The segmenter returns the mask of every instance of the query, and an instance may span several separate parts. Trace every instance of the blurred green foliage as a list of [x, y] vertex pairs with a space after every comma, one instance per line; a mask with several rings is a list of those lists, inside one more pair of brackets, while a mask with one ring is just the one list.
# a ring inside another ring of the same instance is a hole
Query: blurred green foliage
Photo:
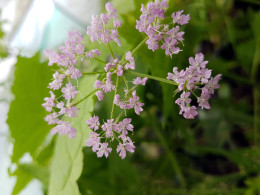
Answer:
[[[51, 71], [47, 65], [47, 63], [40, 63], [40, 55], [39, 53], [30, 59], [22, 57], [18, 57], [14, 74], [15, 77], [11, 91], [15, 97], [14, 101], [12, 101], [9, 109], [7, 123], [10, 129], [10, 134], [14, 143], [12, 155], [11, 159], [13, 163], [17, 163], [18, 165], [17, 170], [11, 174], [17, 176], [17, 181], [13, 191], [13, 195], [18, 193], [39, 173], [31, 174], [36, 170], [42, 171], [42, 168], [36, 168], [39, 166], [50, 157], [52, 153], [48, 150], [48, 154], [43, 157], [42, 153], [44, 149], [43, 143], [50, 130], [50, 126], [42, 120], [45, 117], [46, 113], [41, 105], [42, 103], [43, 97], [48, 96], [48, 84], [51, 78]], [[30, 153], [35, 163], [31, 165], [25, 165], [19, 164], [19, 160], [25, 153]]]
[[[260, 194], [260, 87], [259, 83], [260, 45], [260, 3], [255, 0], [175, 0], [169, 1], [170, 7], [168, 13], [182, 9], [185, 13], [189, 13], [191, 18], [190, 22], [185, 28], [183, 52], [172, 58], [166, 57], [163, 51], [152, 52], [143, 46], [136, 56], [136, 63], [137, 71], [165, 78], [174, 66], [184, 69], [188, 64], [188, 58], [198, 52], [203, 52], [214, 75], [222, 73], [221, 87], [211, 101], [211, 110], [200, 110], [199, 117], [194, 120], [187, 120], [178, 115], [179, 109], [174, 103], [173, 95], [174, 87], [149, 80], [146, 87], [140, 87], [138, 92], [145, 103], [145, 108], [140, 117], [130, 113], [127, 115], [133, 118], [135, 129], [133, 136], [136, 147], [135, 153], [122, 160], [114, 152], [108, 159], [102, 158], [97, 158], [90, 148], [80, 149], [89, 131], [85, 121], [93, 110], [96, 99], [91, 99], [80, 105], [80, 117], [75, 120], [75, 126], [82, 137], [77, 137], [74, 141], [61, 136], [46, 143], [42, 142], [50, 128], [44, 123], [42, 119], [46, 113], [41, 110], [40, 106], [47, 92], [47, 84], [51, 75], [47, 66], [43, 67], [37, 56], [27, 60], [20, 57], [17, 64], [13, 92], [16, 97], [11, 105], [8, 122], [14, 142], [13, 162], [18, 163], [18, 169], [12, 174], [18, 177], [17, 184], [14, 194], [18, 193], [33, 177], [42, 181], [45, 194], [75, 194], [90, 195], [109, 194], [113, 195], [143, 194], [178, 195], [187, 194], [191, 195], [246, 194], [251, 195]], [[140, 15], [141, 3], [147, 3], [147, 0], [113, 0], [114, 4], [123, 20], [123, 25], [120, 31], [123, 48], [115, 49], [115, 53], [120, 56], [140, 43], [145, 37], [135, 29], [135, 23]], [[95, 113], [105, 118], [110, 114], [112, 98], [109, 98], [95, 107]], [[91, 89], [94, 77], [80, 80], [84, 95], [88, 93]], [[19, 164], [19, 159], [25, 152], [30, 152], [33, 157], [33, 164]], [[101, 46], [102, 59], [106, 59], [108, 52]], [[92, 62], [92, 69], [98, 70], [99, 65]], [[85, 64], [81, 68], [89, 71], [89, 65]], [[88, 46], [92, 49], [98, 46], [89, 44], [87, 39]], [[27, 120], [23, 117], [25, 110], [28, 115]], [[28, 82], [28, 78], [34, 78], [33, 83]], [[25, 178], [19, 185], [19, 178]], [[28, 129], [25, 124], [32, 122]]]
[[[8, 48], [5, 42], [4, 43], [5, 34], [2, 28], [2, 26], [4, 22], [4, 20], [3, 22], [0, 18], [0, 59], [3, 58], [7, 57], [8, 55]], [[0, 17], [1, 15], [1, 9], [0, 11]]]
[[[184, 30], [185, 32], [184, 51], [171, 59], [167, 58], [162, 51], [153, 52], [143, 48], [138, 52], [137, 67], [145, 67], [142, 71], [157, 76], [166, 77], [166, 72], [170, 72], [174, 66], [185, 68], [188, 64], [188, 57], [193, 56], [195, 52], [204, 52], [209, 61], [209, 65], [215, 75], [219, 73], [223, 75], [219, 92], [211, 102], [211, 111], [200, 111], [198, 120], [188, 121], [178, 116], [178, 109], [174, 104], [172, 96], [174, 90], [172, 86], [149, 81], [142, 94], [146, 107], [141, 119], [134, 116], [135, 130], [134, 139], [137, 146], [136, 153], [116, 166], [118, 160], [118, 156], [111, 156], [109, 160], [96, 158], [90, 149], [86, 148], [83, 174], [78, 182], [82, 194], [136, 194], [255, 194], [260, 193], [258, 176], [260, 159], [258, 133], [259, 135], [259, 113], [255, 111], [260, 96], [254, 96], [259, 87], [257, 78], [260, 52], [258, 51], [260, 34], [259, 4], [249, 1], [224, 1], [219, 0], [213, 1], [185, 1], [170, 1], [170, 12], [184, 9], [185, 13], [190, 13], [191, 20]], [[136, 15], [140, 15], [140, 4], [148, 1], [134, 1], [136, 6], [134, 12], [130, 9], [121, 15], [124, 21], [120, 33], [133, 48], [145, 37], [135, 30]], [[128, 168], [123, 169], [127, 163]]]

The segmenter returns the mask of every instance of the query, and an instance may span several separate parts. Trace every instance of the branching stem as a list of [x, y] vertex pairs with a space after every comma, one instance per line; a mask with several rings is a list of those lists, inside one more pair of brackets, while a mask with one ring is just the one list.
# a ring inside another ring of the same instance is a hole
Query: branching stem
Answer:
[[94, 57], [95, 60], [104, 64], [106, 64], [108, 63], [98, 58]]
[[76, 106], [77, 105], [86, 99], [91, 96], [100, 89], [96, 89], [90, 93], [77, 102], [73, 103], [70, 104], [70, 107]]
[[113, 51], [109, 43], [107, 43], [108, 47], [113, 58], [114, 60], [115, 58], [115, 56]]
[[125, 73], [128, 73], [132, 75], [143, 77], [147, 77], [147, 78], [151, 79], [165, 83], [178, 86], [179, 85], [175, 82], [162, 78], [150, 75], [145, 74], [132, 71], [129, 70]]
[[89, 75], [102, 74], [107, 72], [104, 71], [99, 71], [95, 72], [87, 72], [81, 74], [83, 75]]
[[134, 49], [133, 49], [132, 53], [134, 56], [134, 54], [138, 49], [142, 47], [145, 42], [150, 38], [148, 37], [146, 37], [143, 41], [138, 44], [140, 45], [136, 45], [138, 46]]
[[[118, 88], [119, 82], [119, 77], [117, 77], [115, 90], [114, 93], [114, 98], [116, 96]], [[115, 105], [114, 102], [113, 102], [111, 114], [111, 120], [114, 116]], [[114, 101], [114, 100], [113, 99], [113, 101]]]

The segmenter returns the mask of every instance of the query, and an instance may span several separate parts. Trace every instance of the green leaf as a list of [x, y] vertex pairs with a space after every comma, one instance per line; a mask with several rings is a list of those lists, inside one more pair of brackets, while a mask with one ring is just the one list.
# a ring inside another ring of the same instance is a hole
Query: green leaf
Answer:
[[115, 8], [117, 8], [119, 14], [125, 14], [127, 13], [135, 10], [135, 5], [134, 0], [115, 0], [111, 1], [113, 2]]
[[25, 172], [18, 167], [16, 171], [12, 174], [12, 176], [16, 176], [17, 178], [16, 183], [13, 189], [12, 194], [19, 194], [20, 191], [22, 191], [22, 189], [26, 187], [26, 186], [33, 178], [33, 176]]
[[[75, 195], [80, 194], [77, 183], [77, 180], [81, 174], [83, 166], [83, 157], [82, 148], [88, 135], [91, 130], [87, 128], [86, 120], [92, 115], [90, 115], [94, 108], [94, 102], [93, 98], [89, 98], [79, 104], [79, 113], [77, 117], [71, 121], [75, 129], [76, 127], [77, 133], [76, 138], [71, 139], [67, 136], [57, 136], [57, 142], [55, 148], [53, 160], [51, 166], [51, 172], [49, 190], [49, 195]], [[78, 90], [82, 93], [83, 97], [90, 93], [94, 90], [93, 85], [94, 81], [96, 80], [96, 76], [88, 76], [79, 83], [80, 88]], [[80, 99], [82, 95], [78, 95], [77, 98]]]
[[46, 113], [42, 105], [44, 97], [49, 96], [48, 93], [49, 89], [47, 87], [50, 81], [51, 77], [51, 70], [46, 63], [40, 63], [40, 53], [31, 58], [18, 57], [15, 71], [14, 75], [15, 77], [13, 85], [11, 90], [14, 95], [14, 99], [11, 103], [10, 108], [8, 115], [7, 124], [9, 125], [11, 136], [14, 140], [12, 162], [17, 162], [26, 152], [30, 152], [30, 153], [34, 159], [37, 154], [37, 149], [42, 143], [48, 133], [49, 133], [50, 127], [43, 119], [46, 115]]
[[50, 164], [50, 159], [51, 161], [54, 152], [55, 142], [56, 144], [56, 140], [55, 138], [57, 137], [53, 137], [53, 138], [48, 145], [47, 145], [41, 149], [37, 157], [36, 158], [37, 163], [39, 163], [41, 165], [46, 165], [46, 166]]
[[17, 194], [34, 178], [35, 178], [42, 182], [43, 186], [45, 186], [45, 188], [48, 184], [49, 173], [47, 168], [45, 167], [34, 164], [19, 164], [17, 170], [11, 175], [13, 176], [17, 176], [17, 180], [14, 188], [12, 194]]

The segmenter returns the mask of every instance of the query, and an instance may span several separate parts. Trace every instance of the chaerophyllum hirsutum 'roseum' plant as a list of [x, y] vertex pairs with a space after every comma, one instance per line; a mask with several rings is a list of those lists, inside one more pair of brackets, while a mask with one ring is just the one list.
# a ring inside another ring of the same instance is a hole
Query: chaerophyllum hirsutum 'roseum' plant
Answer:
[[[86, 140], [86, 146], [92, 147], [93, 152], [96, 152], [98, 157], [106, 156], [107, 158], [112, 149], [109, 143], [114, 141], [118, 143], [116, 151], [122, 159], [126, 157], [126, 151], [133, 153], [135, 149], [134, 143], [129, 136], [135, 130], [132, 124], [132, 119], [127, 117], [127, 110], [133, 109], [138, 116], [143, 110], [144, 103], [141, 102], [136, 91], [137, 87], [146, 84], [147, 79], [152, 79], [174, 85], [178, 88], [174, 92], [174, 97], [177, 93], [181, 93], [179, 98], [174, 102], [180, 106], [180, 114], [187, 119], [192, 119], [198, 114], [196, 106], [192, 104], [191, 94], [197, 99], [197, 105], [203, 109], [210, 109], [209, 100], [219, 86], [218, 81], [222, 78], [220, 74], [214, 77], [211, 76], [211, 70], [206, 68], [208, 61], [204, 61], [204, 55], [201, 53], [189, 58], [189, 66], [184, 70], [179, 71], [175, 66], [172, 73], [168, 73], [167, 79], [135, 72], [135, 60], [134, 56], [139, 48], [146, 43], [149, 49], [154, 51], [160, 48], [164, 50], [166, 55], [172, 57], [173, 54], [177, 54], [182, 51], [179, 46], [182, 46], [184, 32], [181, 31], [181, 26], [187, 24], [190, 19], [189, 14], [185, 15], [182, 10], [171, 14], [172, 22], [169, 24], [165, 24], [165, 13], [168, 7], [167, 0], [155, 0], [155, 2], [148, 3], [146, 7], [142, 4], [140, 19], [136, 21], [136, 29], [146, 34], [146, 38], [132, 51], [126, 51], [124, 56], [120, 59], [116, 58], [110, 45], [110, 42], [115, 42], [120, 48], [121, 44], [119, 37], [118, 30], [121, 26], [122, 22], [118, 18], [117, 11], [110, 2], [105, 5], [107, 13], [92, 16], [91, 26], [88, 26], [86, 34], [89, 36], [92, 42], [97, 42], [106, 46], [110, 52], [113, 60], [104, 63], [104, 69], [97, 72], [87, 73], [81, 73], [77, 68], [78, 62], [89, 59], [93, 59], [102, 62], [98, 57], [101, 53], [98, 49], [87, 51], [84, 45], [82, 35], [77, 31], [67, 33], [69, 38], [66, 42], [64, 46], [60, 46], [60, 52], [56, 52], [48, 50], [44, 52], [49, 58], [49, 67], [56, 63], [59, 68], [53, 75], [53, 81], [49, 84], [50, 92], [50, 97], [46, 97], [43, 106], [50, 114], [44, 118], [50, 124], [57, 125], [50, 131], [53, 135], [57, 133], [61, 135], [67, 134], [71, 138], [75, 137], [77, 132], [72, 126], [69, 119], [73, 117], [77, 117], [78, 111], [77, 105], [86, 99], [95, 94], [100, 102], [105, 98], [106, 93], [113, 92], [114, 96], [112, 104], [111, 117], [102, 122], [99, 117], [95, 115], [85, 121], [91, 130], [90, 138]], [[75, 95], [79, 93], [78, 89], [78, 78], [90, 74], [100, 74], [99, 78], [94, 84], [95, 90], [77, 102], [73, 101]], [[134, 80], [128, 81], [124, 74], [129, 74], [137, 76]], [[115, 115], [115, 106], [122, 110], [116, 117]], [[64, 94], [60, 97], [56, 97], [55, 92], [59, 90]], [[119, 86], [119, 81], [124, 83], [124, 87]], [[120, 95], [119, 90], [125, 92]]]

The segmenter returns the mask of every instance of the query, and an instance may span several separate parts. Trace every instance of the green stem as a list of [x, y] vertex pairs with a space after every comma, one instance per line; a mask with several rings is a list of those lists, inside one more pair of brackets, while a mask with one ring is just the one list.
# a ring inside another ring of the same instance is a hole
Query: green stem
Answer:
[[[256, 146], [258, 145], [260, 128], [260, 90], [256, 87], [253, 88], [254, 107], [254, 131], [253, 129], [254, 145]], [[260, 53], [260, 36], [257, 40], [256, 44], [256, 48], [253, 61], [251, 75], [251, 80], [254, 82], [257, 78], [258, 67], [260, 62], [259, 51]]]
[[199, 97], [191, 90], [191, 93], [197, 98]]
[[142, 47], [142, 46], [149, 38], [150, 37], [146, 37], [142, 42], [140, 42], [138, 46], [132, 51], [132, 55], [134, 55], [134, 54], [138, 49]]
[[160, 130], [155, 130], [155, 131], [157, 135], [157, 136], [162, 144], [168, 156], [168, 158], [169, 158], [174, 169], [180, 180], [180, 182], [183, 188], [184, 187], [186, 186], [186, 183], [181, 170], [175, 156], [174, 152], [171, 151], [165, 139]]
[[115, 123], [119, 123], [118, 122], [123, 112], [121, 112], [118, 116], [115, 121]]
[[256, 146], [260, 145], [259, 141], [260, 123], [260, 119], [259, 121], [260, 117], [260, 91], [258, 89], [254, 88], [253, 90], [254, 106], [254, 128], [253, 126], [254, 132], [254, 145]]
[[[117, 77], [115, 90], [114, 93], [114, 98], [116, 96], [119, 82], [119, 77]], [[115, 106], [114, 102], [113, 102], [111, 114], [111, 120], [113, 118], [114, 114]], [[113, 101], [114, 101], [114, 100], [113, 99]]]
[[256, 42], [256, 47], [253, 61], [251, 73], [251, 80], [254, 81], [255, 81], [257, 75], [258, 69], [258, 63], [260, 60], [259, 54], [260, 50], [260, 37], [259, 37]]
[[104, 61], [95, 57], [94, 58], [95, 60], [104, 64], [106, 64], [108, 63]]
[[165, 83], [178, 86], [179, 85], [175, 82], [162, 78], [158, 77], [145, 74], [132, 71], [128, 70], [127, 71], [126, 73], [128, 73], [132, 75], [143, 77], [147, 77], [147, 78], [151, 79]]
[[112, 131], [114, 136], [120, 144], [121, 143], [123, 142], [118, 139], [118, 134], [117, 136], [115, 131]]
[[173, 93], [173, 98], [176, 96], [179, 91], [178, 87]]
[[[137, 50], [141, 48], [141, 47], [146, 41], [146, 39], [147, 41], [149, 37], [146, 37], [143, 41], [138, 44], [132, 51], [133, 52], [131, 52], [133, 56], [134, 54]], [[125, 59], [126, 55], [126, 54], [125, 54], [122, 59], [120, 63], [122, 65], [123, 65], [128, 61]]]
[[128, 83], [128, 82], [125, 77], [124, 75], [123, 78], [123, 79], [126, 86], [127, 90], [129, 90]]
[[179, 179], [182, 187], [185, 188], [186, 184], [185, 178], [184, 177], [182, 173], [182, 171], [179, 165], [175, 155], [173, 151], [171, 151], [169, 146], [165, 138], [165, 137], [160, 130], [161, 129], [157, 123], [156, 122], [155, 123], [156, 119], [152, 119], [152, 115], [150, 118], [153, 120], [149, 120], [153, 123], [152, 124], [154, 127], [155, 132], [160, 142], [165, 150], [168, 157]]
[[107, 43], [108, 47], [113, 58], [114, 60], [115, 58], [115, 56], [113, 51], [109, 43]]
[[102, 139], [102, 137], [106, 132], [107, 131], [103, 131], [101, 132], [99, 137], [101, 137]]
[[107, 72], [104, 71], [99, 71], [95, 72], [87, 72], [81, 74], [83, 75], [89, 75], [102, 74]]
[[83, 98], [77, 102], [73, 103], [70, 104], [70, 107], [76, 106], [77, 105], [86, 99], [91, 96], [100, 89], [95, 89], [95, 90], [91, 92], [91, 93], [87, 95]]

